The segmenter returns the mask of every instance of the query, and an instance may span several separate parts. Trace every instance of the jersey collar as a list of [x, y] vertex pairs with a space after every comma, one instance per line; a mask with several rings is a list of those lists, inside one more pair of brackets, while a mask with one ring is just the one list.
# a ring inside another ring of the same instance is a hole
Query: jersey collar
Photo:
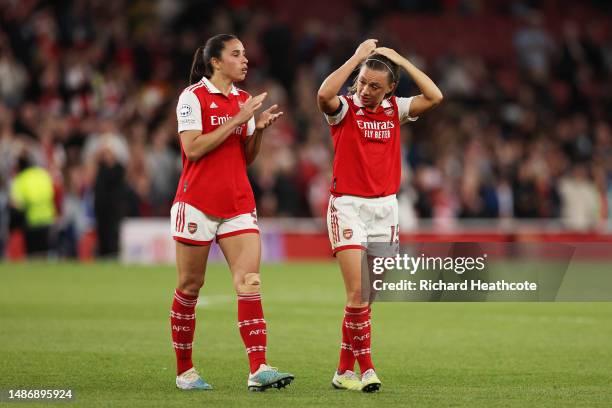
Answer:
[[[365, 107], [364, 106], [361, 101], [357, 94], [353, 94], [353, 101], [355, 104], [357, 106], [361, 108]], [[390, 103], [389, 99], [383, 99], [380, 106], [381, 107], [384, 109], [391, 107], [391, 101]]]
[[[203, 83], [209, 93], [221, 94], [222, 93], [208, 78], [204, 77], [203, 76], [202, 81]], [[237, 88], [232, 84], [231, 90], [231, 94], [235, 95], [239, 95]]]

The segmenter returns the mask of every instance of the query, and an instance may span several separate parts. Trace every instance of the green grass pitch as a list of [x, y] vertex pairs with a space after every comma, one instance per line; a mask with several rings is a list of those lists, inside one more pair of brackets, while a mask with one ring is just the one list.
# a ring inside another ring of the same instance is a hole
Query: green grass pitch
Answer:
[[[72, 388], [76, 397], [68, 407], [214, 407], [221, 406], [312, 407], [453, 406], [477, 407], [536, 406], [559, 407], [612, 407], [612, 303], [376, 303], [373, 312], [373, 357], [384, 386], [376, 395], [332, 390], [330, 381], [337, 362], [344, 292], [338, 269], [334, 263], [296, 263], [263, 266], [263, 299], [268, 328], [269, 363], [297, 375], [290, 388], [259, 393], [246, 392], [247, 358], [236, 326], [236, 306], [226, 265], [210, 265], [198, 308], [194, 360], [204, 377], [216, 388], [210, 392], [180, 392], [174, 387], [175, 367], [169, 327], [169, 309], [176, 278], [172, 266], [128, 267], [115, 264], [57, 264], [27, 263], [0, 265], [0, 388]], [[2, 406], [27, 407], [37, 404], [0, 402]]]

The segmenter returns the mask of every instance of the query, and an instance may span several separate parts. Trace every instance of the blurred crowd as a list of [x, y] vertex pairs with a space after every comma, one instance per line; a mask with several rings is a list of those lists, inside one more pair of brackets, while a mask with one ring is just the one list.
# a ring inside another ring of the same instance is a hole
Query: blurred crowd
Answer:
[[[330, 7], [340, 8], [346, 17], [333, 21], [302, 16], [294, 10], [303, 3], [274, 1], [77, 0], [73, 1], [0, 0], [0, 242], [5, 242], [11, 228], [50, 229], [58, 256], [75, 256], [79, 240], [86, 231], [97, 230], [99, 255], [111, 256], [117, 252], [119, 223], [123, 217], [168, 216], [181, 168], [180, 148], [176, 132], [175, 106], [180, 91], [186, 87], [193, 53], [212, 33], [236, 33], [245, 45], [250, 68], [246, 83], [238, 85], [252, 93], [268, 90], [267, 104], [279, 103], [286, 115], [266, 131], [260, 156], [249, 170], [260, 217], [322, 217], [326, 209], [333, 153], [328, 128], [316, 107], [315, 94], [323, 79], [350, 56], [358, 44], [366, 38], [378, 38], [381, 45], [392, 46], [431, 76], [446, 96], [443, 105], [403, 129], [405, 170], [400, 199], [404, 227], [414, 227], [419, 219], [430, 218], [439, 226], [449, 226], [464, 218], [558, 218], [573, 230], [594, 230], [607, 221], [612, 190], [612, 33], [608, 24], [579, 21], [568, 8], [565, 15], [550, 16], [546, 1], [340, 1]], [[487, 58], [487, 48], [501, 45], [484, 41], [482, 53], [451, 47], [461, 36], [446, 39], [450, 47], [422, 53], [437, 27], [427, 25], [416, 40], [385, 29], [387, 19], [423, 13], [431, 22], [442, 16], [491, 24], [491, 17], [512, 22], [513, 31], [507, 33], [510, 51], [503, 60]], [[18, 176], [32, 167], [48, 172], [54, 210], [37, 223], [17, 214], [27, 212], [27, 193], [16, 194], [14, 186]], [[604, 1], [581, 2], [582, 10], [610, 21], [612, 13]], [[397, 95], [410, 96], [419, 93], [408, 77], [402, 77]]]

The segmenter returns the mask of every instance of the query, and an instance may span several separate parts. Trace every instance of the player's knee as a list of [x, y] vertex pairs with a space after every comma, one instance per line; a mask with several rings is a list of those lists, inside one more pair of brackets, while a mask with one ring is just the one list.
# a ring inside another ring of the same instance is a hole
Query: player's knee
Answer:
[[352, 307], [361, 307], [368, 304], [367, 298], [366, 300], [362, 299], [362, 294], [360, 289], [350, 289], [352, 290], [347, 290], [347, 306]]
[[193, 278], [181, 279], [178, 285], [178, 290], [187, 295], [194, 296], [198, 296], [200, 290], [204, 283], [204, 278], [200, 277], [198, 278]]
[[259, 273], [247, 273], [241, 276], [243, 277], [237, 282], [236, 288], [239, 293], [255, 293], [260, 291], [261, 279]]

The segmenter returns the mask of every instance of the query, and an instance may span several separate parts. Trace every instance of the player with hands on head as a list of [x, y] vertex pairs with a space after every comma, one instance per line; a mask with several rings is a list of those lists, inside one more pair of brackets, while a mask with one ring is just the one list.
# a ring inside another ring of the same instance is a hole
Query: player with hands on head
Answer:
[[[333, 172], [327, 216], [328, 231], [333, 253], [337, 258], [345, 285], [346, 303], [342, 325], [342, 338], [339, 365], [332, 380], [334, 388], [371, 392], [380, 389], [381, 382], [375, 371], [371, 356], [371, 309], [369, 299], [362, 299], [361, 274], [363, 256], [393, 256], [398, 250], [399, 236], [398, 205], [396, 195], [400, 186], [401, 170], [400, 125], [416, 120], [421, 115], [443, 101], [442, 93], [429, 77], [393, 49], [378, 46], [376, 39], [368, 39], [359, 45], [354, 54], [345, 63], [326, 78], [317, 93], [318, 106], [330, 126], [334, 149]], [[402, 68], [420, 89], [421, 94], [406, 98], [394, 96]], [[355, 69], [360, 69], [347, 95], [337, 95]], [[361, 378], [354, 372], [355, 361], [359, 363]]]

